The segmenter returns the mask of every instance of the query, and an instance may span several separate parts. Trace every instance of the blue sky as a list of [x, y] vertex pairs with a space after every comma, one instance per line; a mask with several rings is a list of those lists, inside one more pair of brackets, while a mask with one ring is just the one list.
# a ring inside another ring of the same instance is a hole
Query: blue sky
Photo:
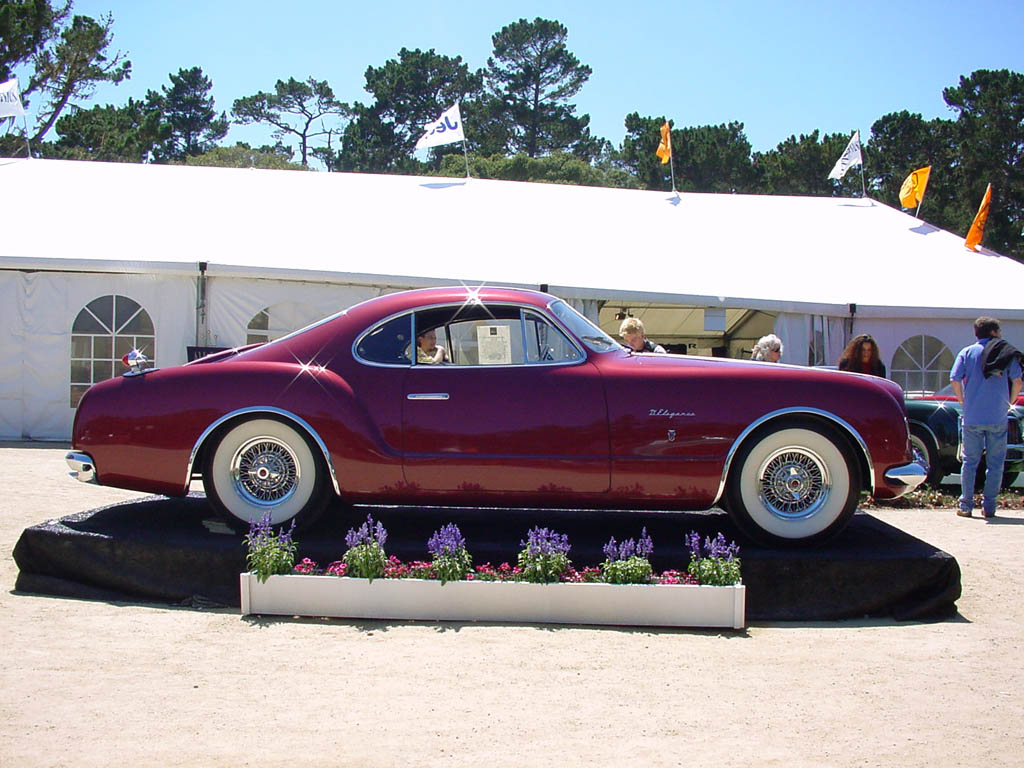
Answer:
[[[1024, 71], [1024, 4], [1019, 0], [906, 3], [872, 0], [857, 3], [787, 0], [752, 2], [649, 1], [641, 4], [601, 0], [545, 2], [392, 0], [386, 3], [312, 0], [288, 2], [260, 0], [75, 0], [75, 12], [96, 16], [110, 11], [114, 17], [114, 47], [126, 52], [133, 64], [132, 79], [116, 87], [104, 86], [88, 104], [122, 103], [168, 83], [169, 72], [198, 65], [212, 80], [216, 107], [229, 112], [234, 99], [272, 88], [277, 79], [326, 78], [342, 101], [370, 101], [363, 88], [365, 67], [381, 65], [403, 47], [429, 49], [451, 56], [460, 55], [473, 69], [485, 66], [493, 32], [520, 18], [554, 18], [568, 27], [568, 48], [594, 72], [576, 99], [578, 112], [590, 114], [593, 133], [620, 145], [625, 114], [666, 115], [679, 126], [741, 121], [755, 151], [769, 150], [794, 133], [860, 131], [866, 137], [874, 120], [889, 112], [905, 109], [931, 117], [952, 117], [941, 97], [942, 89], [978, 68]], [[233, 127], [224, 141], [268, 142], [269, 132], [255, 127]]]

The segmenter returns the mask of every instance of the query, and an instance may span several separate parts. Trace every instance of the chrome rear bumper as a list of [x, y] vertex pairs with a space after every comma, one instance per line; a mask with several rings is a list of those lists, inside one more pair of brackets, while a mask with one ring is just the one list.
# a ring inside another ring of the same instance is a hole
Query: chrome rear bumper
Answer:
[[917, 488], [926, 479], [928, 470], [916, 462], [889, 469], [885, 473], [885, 480], [896, 490], [895, 499]]
[[71, 470], [70, 475], [81, 482], [87, 483], [98, 484], [94, 463], [92, 459], [88, 454], [71, 451], [66, 454], [65, 458], [66, 462]]

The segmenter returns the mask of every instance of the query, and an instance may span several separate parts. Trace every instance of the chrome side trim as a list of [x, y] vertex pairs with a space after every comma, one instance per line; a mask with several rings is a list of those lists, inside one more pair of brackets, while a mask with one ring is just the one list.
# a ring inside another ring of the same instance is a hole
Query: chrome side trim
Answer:
[[305, 420], [290, 412], [273, 406], [251, 406], [233, 411], [219, 418], [205, 429], [194, 445], [189, 458], [184, 487], [187, 489], [191, 481], [195, 459], [201, 446], [210, 434], [226, 421], [240, 415], [267, 413], [284, 417], [304, 429], [309, 436], [313, 438], [319, 447], [327, 465], [336, 495], [341, 493], [335, 469], [326, 445], [317, 432]]
[[408, 400], [428, 400], [445, 401], [449, 400], [449, 393], [410, 393], [406, 396]]
[[888, 469], [885, 473], [886, 480], [903, 485], [896, 497], [902, 496], [918, 487], [927, 478], [927, 470], [919, 464], [915, 462], [913, 463]]
[[862, 437], [848, 422], [834, 414], [820, 409], [803, 407], [791, 407], [774, 411], [762, 416], [744, 429], [731, 446], [724, 464], [717, 494], [712, 504], [717, 504], [722, 497], [731, 463], [739, 447], [752, 432], [767, 422], [783, 416], [796, 415], [812, 415], [824, 418], [841, 427], [851, 437], [857, 442], [867, 462], [870, 486], [873, 490], [875, 483], [875, 473], [869, 450], [865, 441]]
[[66, 454], [65, 459], [67, 464], [71, 471], [69, 474], [80, 482], [94, 484], [98, 484], [93, 458], [86, 453], [71, 451]]

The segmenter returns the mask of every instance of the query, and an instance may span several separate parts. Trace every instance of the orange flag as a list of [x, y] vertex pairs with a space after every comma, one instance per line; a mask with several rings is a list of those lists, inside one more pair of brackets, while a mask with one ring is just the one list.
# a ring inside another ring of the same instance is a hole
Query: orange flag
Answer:
[[899, 195], [901, 204], [905, 208], [913, 208], [919, 206], [923, 198], [930, 174], [931, 166], [927, 166], [916, 170], [911, 173], [902, 184]]
[[661, 135], [661, 140], [655, 154], [661, 159], [661, 164], [667, 164], [671, 156], [671, 146], [670, 127], [667, 120], [660, 129]]
[[971, 226], [965, 241], [965, 246], [972, 251], [977, 251], [977, 247], [980, 243], [982, 239], [985, 225], [987, 220], [991, 198], [991, 184], [989, 183], [984, 194], [982, 202]]

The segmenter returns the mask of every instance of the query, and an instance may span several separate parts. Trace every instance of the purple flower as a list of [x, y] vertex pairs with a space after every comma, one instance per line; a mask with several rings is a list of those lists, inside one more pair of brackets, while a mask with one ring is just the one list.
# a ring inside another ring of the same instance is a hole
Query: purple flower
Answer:
[[637, 543], [636, 552], [638, 556], [646, 559], [650, 557], [654, 550], [653, 541], [646, 531], [646, 526], [642, 530], [641, 535]]
[[690, 549], [693, 558], [698, 560], [704, 558], [721, 559], [730, 561], [736, 558], [739, 552], [739, 546], [734, 542], [726, 542], [724, 535], [720, 531], [715, 538], [706, 537], [702, 543], [699, 535], [695, 530], [685, 537], [686, 546]]
[[613, 536], [604, 547], [603, 550], [607, 560], [612, 561], [618, 559], [618, 544]]
[[571, 548], [569, 544], [567, 535], [554, 532], [547, 528], [535, 527], [528, 531], [527, 541], [521, 541], [520, 546], [524, 548], [529, 556], [567, 554]]
[[456, 524], [450, 523], [434, 533], [428, 542], [428, 552], [435, 558], [454, 555], [466, 548], [466, 542]]
[[368, 513], [366, 520], [358, 529], [349, 529], [345, 539], [347, 547], [350, 549], [360, 545], [376, 543], [382, 547], [387, 539], [387, 533], [382, 523], [373, 521], [372, 515]]
[[653, 543], [644, 526], [639, 540], [629, 539], [617, 544], [613, 536], [603, 549], [607, 561], [626, 560], [636, 556], [646, 559], [653, 553]]

